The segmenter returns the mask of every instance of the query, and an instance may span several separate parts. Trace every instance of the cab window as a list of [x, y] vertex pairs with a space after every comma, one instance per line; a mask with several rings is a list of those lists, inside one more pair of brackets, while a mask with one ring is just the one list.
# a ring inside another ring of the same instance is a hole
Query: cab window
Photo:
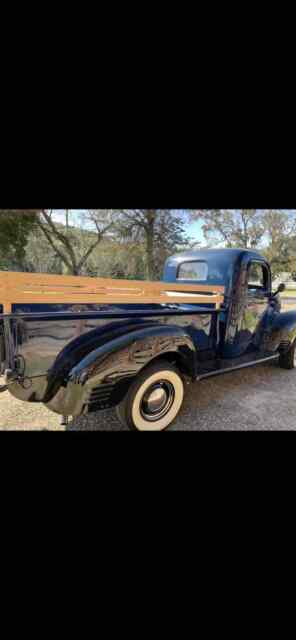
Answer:
[[177, 280], [195, 280], [201, 282], [207, 280], [208, 274], [208, 266], [207, 262], [203, 261], [189, 261], [181, 264], [178, 270]]
[[253, 261], [249, 264], [248, 271], [248, 290], [258, 290], [266, 293], [269, 289], [269, 273], [267, 268], [264, 263]]

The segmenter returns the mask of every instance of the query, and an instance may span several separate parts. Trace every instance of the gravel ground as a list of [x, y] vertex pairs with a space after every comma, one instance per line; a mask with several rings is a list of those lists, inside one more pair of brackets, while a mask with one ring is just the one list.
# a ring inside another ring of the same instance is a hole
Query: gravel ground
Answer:
[[[283, 370], [274, 362], [212, 378], [188, 386], [185, 401], [181, 412], [170, 429], [184, 431], [199, 430], [296, 430], [296, 370], [292, 371]], [[44, 406], [24, 403], [12, 398], [9, 393], [0, 395], [0, 430], [65, 430], [60, 425], [59, 416], [49, 412]], [[68, 426], [68, 430], [99, 430], [117, 431], [124, 429], [117, 420], [114, 410], [110, 410], [74, 419]]]

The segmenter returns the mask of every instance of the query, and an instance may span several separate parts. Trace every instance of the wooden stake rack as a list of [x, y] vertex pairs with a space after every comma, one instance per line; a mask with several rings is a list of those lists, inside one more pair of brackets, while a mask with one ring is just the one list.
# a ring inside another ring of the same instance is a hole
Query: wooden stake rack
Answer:
[[201, 285], [145, 281], [138, 281], [70, 276], [62, 276], [43, 274], [7, 272], [0, 272], [0, 302], [3, 306], [5, 313], [12, 313], [12, 304], [51, 304], [73, 304], [77, 303], [92, 304], [166, 304], [178, 303], [197, 304], [199, 303], [215, 305], [216, 310], [221, 305], [224, 299], [224, 287], [217, 285]]

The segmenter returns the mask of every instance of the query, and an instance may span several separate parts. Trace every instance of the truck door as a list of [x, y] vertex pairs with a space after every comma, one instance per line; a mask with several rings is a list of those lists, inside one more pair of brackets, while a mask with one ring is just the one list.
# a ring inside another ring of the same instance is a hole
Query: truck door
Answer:
[[239, 340], [241, 349], [241, 353], [246, 352], [257, 351], [263, 348], [266, 313], [268, 308], [271, 290], [271, 280], [270, 271], [265, 261], [250, 259], [247, 265], [246, 278], [246, 299], [243, 304], [243, 309], [239, 334]]

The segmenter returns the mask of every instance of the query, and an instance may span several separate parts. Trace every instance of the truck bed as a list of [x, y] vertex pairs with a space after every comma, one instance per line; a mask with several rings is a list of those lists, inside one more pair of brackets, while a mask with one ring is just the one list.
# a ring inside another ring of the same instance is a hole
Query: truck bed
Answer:
[[200, 353], [210, 350], [216, 333], [216, 324], [217, 310], [205, 308], [185, 309], [180, 305], [178, 309], [163, 307], [152, 309], [141, 309], [109, 311], [79, 311], [39, 312], [29, 313], [19, 312], [9, 316], [1, 316], [5, 319], [5, 330], [0, 331], [0, 353], [5, 354], [5, 360], [2, 364], [2, 372], [6, 369], [14, 369], [17, 363], [19, 373], [26, 379], [32, 380], [27, 389], [16, 384], [9, 388], [13, 394], [21, 400], [42, 401], [46, 390], [48, 374], [62, 362], [64, 366], [68, 359], [72, 358], [73, 349], [77, 351], [77, 358], [109, 340], [115, 332], [125, 334], [136, 329], [158, 325], [183, 327], [196, 345]]
[[18, 374], [25, 384], [12, 384], [10, 392], [21, 400], [44, 401], [49, 377], [61, 366], [66, 368], [68, 360], [72, 363], [117, 335], [125, 335], [138, 329], [160, 326], [171, 326], [183, 328], [198, 347], [199, 352], [210, 350], [216, 331], [218, 309], [223, 300], [222, 287], [214, 287], [132, 281], [123, 281], [30, 274], [0, 273], [0, 297], [3, 312], [0, 316], [0, 371], [10, 370], [13, 376]]

